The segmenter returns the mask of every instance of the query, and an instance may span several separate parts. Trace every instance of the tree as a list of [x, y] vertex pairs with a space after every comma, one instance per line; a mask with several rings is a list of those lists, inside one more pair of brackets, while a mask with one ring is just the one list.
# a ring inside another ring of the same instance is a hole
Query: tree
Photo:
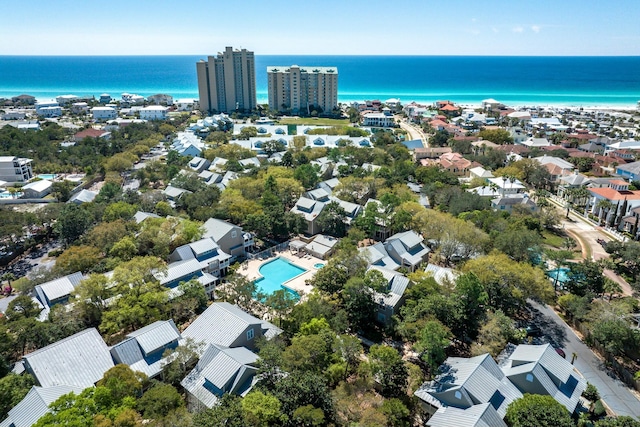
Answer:
[[111, 398], [120, 403], [126, 397], [139, 397], [142, 393], [143, 388], [147, 380], [147, 376], [140, 372], [134, 372], [128, 365], [122, 364], [118, 364], [106, 371], [101, 379], [97, 383], [97, 387], [106, 387], [111, 393]]
[[56, 260], [55, 271], [61, 275], [71, 274], [79, 271], [85, 273], [90, 271], [96, 268], [102, 258], [102, 255], [99, 249], [91, 246], [72, 246], [65, 250]]
[[548, 395], [527, 394], [521, 398], [514, 400], [508, 407], [504, 418], [507, 424], [511, 427], [573, 427], [574, 425], [570, 415], [566, 408], [552, 397]]
[[243, 413], [243, 417], [247, 425], [258, 427], [267, 427], [279, 425], [286, 419], [281, 412], [281, 403], [276, 397], [270, 394], [265, 394], [259, 391], [252, 391], [245, 396], [241, 403]]
[[308, 163], [299, 165], [294, 171], [294, 178], [298, 180], [302, 185], [306, 189], [310, 189], [315, 187], [319, 180], [319, 176], [318, 172], [314, 166]]
[[415, 345], [416, 350], [421, 353], [421, 359], [425, 361], [430, 368], [430, 373], [435, 373], [446, 357], [445, 349], [448, 347], [453, 336], [449, 329], [437, 320], [428, 320], [425, 324], [420, 333], [419, 339]]
[[513, 143], [513, 139], [508, 131], [504, 129], [482, 129], [477, 135], [482, 139], [487, 140], [500, 145]]
[[296, 425], [304, 427], [317, 427], [321, 426], [325, 424], [325, 419], [323, 411], [321, 409], [313, 407], [312, 405], [306, 405], [298, 408], [294, 411], [293, 415], [293, 419]]
[[222, 396], [212, 408], [205, 410], [194, 415], [193, 424], [194, 427], [217, 427], [221, 426], [230, 427], [246, 427], [243, 417], [242, 404], [242, 398], [232, 394], [222, 394]]
[[72, 243], [83, 235], [93, 221], [93, 220], [86, 210], [82, 207], [74, 204], [67, 204], [61, 211], [59, 216], [54, 226], [54, 230], [67, 245]]
[[278, 316], [278, 325], [282, 327], [282, 321], [283, 317], [290, 313], [293, 308], [298, 301], [298, 300], [291, 292], [284, 289], [281, 289], [276, 291], [267, 297], [265, 304], [272, 309], [273, 309]]
[[500, 310], [489, 313], [487, 320], [480, 329], [479, 334], [477, 339], [477, 343], [471, 351], [475, 354], [482, 354], [489, 353], [496, 357], [505, 347], [509, 342], [518, 343], [524, 338], [524, 334], [521, 329], [516, 328], [515, 322]]
[[256, 308], [257, 300], [261, 300], [264, 299], [265, 295], [261, 294], [255, 282], [247, 279], [243, 276], [239, 274], [233, 274], [227, 278], [226, 282], [216, 288], [216, 296], [219, 300], [228, 302], [237, 305], [244, 310], [252, 313]]
[[39, 314], [41, 310], [31, 297], [24, 295], [20, 295], [8, 303], [7, 309], [5, 314], [10, 321], [12, 321], [24, 318], [34, 318]]
[[387, 399], [382, 403], [381, 412], [387, 417], [387, 426], [392, 427], [410, 427], [410, 418], [411, 412], [400, 399], [393, 398], [391, 399]]
[[143, 414], [145, 418], [151, 418], [155, 419], [160, 418], [168, 414], [169, 412], [181, 407], [185, 404], [184, 403], [176, 388], [168, 384], [157, 383], [146, 391], [138, 401], [136, 406]]
[[277, 382], [273, 393], [281, 403], [282, 412], [287, 418], [286, 427], [297, 427], [294, 414], [297, 409], [303, 407], [310, 405], [321, 410], [327, 423], [332, 423], [335, 419], [335, 411], [332, 398], [331, 393], [324, 377], [318, 374], [310, 372], [297, 371], [291, 373]]
[[381, 387], [381, 394], [386, 397], [401, 397], [405, 395], [407, 386], [408, 372], [403, 360], [397, 350], [386, 345], [381, 345], [375, 344], [370, 349], [369, 358], [371, 371], [374, 377]]
[[21, 401], [35, 384], [34, 378], [30, 374], [19, 375], [12, 373], [8, 375], [0, 378], [0, 419], [5, 419], [9, 411]]
[[349, 335], [339, 335], [334, 342], [333, 349], [342, 359], [345, 365], [344, 379], [346, 379], [349, 373], [357, 364], [363, 351], [361, 342], [356, 337]]
[[619, 416], [615, 417], [606, 417], [602, 419], [595, 422], [595, 427], [640, 427], [640, 421], [629, 416]]
[[71, 196], [71, 193], [75, 185], [70, 181], [66, 180], [61, 181], [56, 181], [52, 183], [52, 194], [59, 202], [64, 203], [68, 201]]
[[332, 201], [326, 204], [316, 220], [318, 225], [325, 233], [338, 238], [343, 237], [346, 233], [346, 216], [347, 218], [346, 212], [337, 201]]
[[584, 296], [588, 294], [597, 295], [601, 295], [604, 291], [604, 285], [603, 266], [597, 262], [586, 259], [579, 263], [571, 263], [567, 275], [568, 279], [566, 285], [567, 289], [572, 293], [579, 296]]
[[353, 331], [366, 330], [374, 319], [376, 308], [376, 304], [374, 300], [374, 290], [361, 278], [355, 277], [348, 280], [341, 294], [342, 299]]

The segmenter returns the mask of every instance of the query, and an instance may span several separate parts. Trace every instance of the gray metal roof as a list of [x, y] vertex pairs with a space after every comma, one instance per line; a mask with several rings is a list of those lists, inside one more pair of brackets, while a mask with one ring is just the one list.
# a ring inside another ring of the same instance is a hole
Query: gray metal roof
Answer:
[[473, 406], [466, 409], [461, 409], [453, 407], [447, 407], [439, 408], [436, 412], [427, 422], [427, 426], [432, 427], [507, 427], [507, 425], [493, 407], [488, 403]]
[[218, 401], [218, 396], [208, 389], [204, 384], [208, 383], [225, 393], [239, 394], [248, 390], [243, 389], [257, 371], [255, 364], [259, 357], [244, 347], [231, 349], [211, 344], [207, 347], [195, 368], [182, 380], [181, 385], [192, 395], [207, 407], [211, 407]]
[[[502, 418], [506, 412], [507, 406], [514, 400], [522, 397], [522, 393], [507, 378], [489, 354], [468, 358], [449, 357], [440, 368], [441, 373], [426, 391], [432, 396], [441, 401], [442, 406], [470, 407], [478, 404], [491, 402], [497, 394], [502, 398], [497, 400], [495, 408]], [[463, 399], [455, 398], [455, 392], [461, 392]]]
[[172, 342], [177, 341], [182, 338], [173, 320], [169, 319], [164, 321], [157, 321], [151, 324], [129, 334], [127, 336], [135, 339], [138, 343], [145, 354], [148, 355], [166, 346]]
[[42, 304], [46, 306], [52, 301], [69, 296], [75, 288], [84, 278], [81, 272], [77, 272], [36, 286], [35, 290]]
[[183, 261], [175, 262], [168, 265], [166, 273], [158, 273], [156, 277], [157, 277], [161, 284], [165, 285], [166, 284], [179, 279], [183, 279], [189, 280], [194, 276], [198, 276], [202, 269], [201, 263], [197, 259], [194, 258]]
[[210, 306], [181, 333], [183, 338], [192, 338], [196, 343], [203, 342], [206, 344], [214, 344], [229, 347], [237, 340], [239, 336], [245, 332], [249, 326], [259, 324], [263, 330], [265, 322], [245, 312], [235, 305], [230, 304], [226, 302], [217, 302]]
[[[544, 391], [566, 407], [570, 413], [574, 411], [586, 386], [586, 381], [567, 360], [560, 356], [550, 344], [543, 345], [518, 345], [505, 361], [502, 369], [507, 377], [523, 392], [542, 393], [541, 386]], [[530, 373], [533, 377], [533, 381], [521, 381]]]
[[210, 218], [205, 222], [203, 226], [205, 230], [203, 234], [203, 238], [211, 237], [217, 242], [224, 237], [224, 236], [235, 228], [240, 229], [241, 232], [240, 227], [225, 221], [218, 219], [214, 218]]
[[109, 349], [96, 329], [90, 328], [24, 356], [26, 370], [33, 375], [40, 386], [49, 387], [63, 385], [83, 387], [84, 388], [92, 386], [102, 377], [104, 373], [114, 365]]
[[33, 386], [22, 401], [9, 411], [8, 416], [0, 425], [0, 427], [30, 427], [49, 411], [49, 405], [54, 402], [60, 397], [71, 392], [78, 394], [83, 391], [84, 387], [75, 387], [65, 386], [44, 387]]
[[429, 263], [425, 269], [425, 272], [429, 272], [438, 284], [443, 285], [447, 280], [451, 283], [455, 283], [456, 278], [458, 277], [459, 273], [450, 268], [441, 267], [434, 264]]
[[97, 192], [89, 191], [90, 190], [83, 189], [71, 197], [67, 203], [88, 203], [93, 201], [97, 195]]
[[144, 355], [140, 347], [134, 338], [127, 338], [121, 342], [116, 344], [110, 348], [110, 352], [116, 364], [122, 363], [130, 366], [137, 362], [144, 359]]
[[137, 224], [139, 224], [148, 218], [160, 218], [160, 216], [154, 213], [145, 212], [141, 211], [137, 211], [135, 215], [134, 216], [134, 220], [135, 220]]

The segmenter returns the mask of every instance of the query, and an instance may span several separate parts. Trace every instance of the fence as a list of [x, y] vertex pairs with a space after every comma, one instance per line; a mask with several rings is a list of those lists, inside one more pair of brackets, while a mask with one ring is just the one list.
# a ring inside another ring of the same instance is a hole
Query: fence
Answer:
[[289, 248], [290, 240], [281, 243], [270, 248], [255, 254], [247, 253], [247, 260], [258, 259], [263, 259], [261, 260], [268, 259], [274, 257], [277, 253], [281, 252]]

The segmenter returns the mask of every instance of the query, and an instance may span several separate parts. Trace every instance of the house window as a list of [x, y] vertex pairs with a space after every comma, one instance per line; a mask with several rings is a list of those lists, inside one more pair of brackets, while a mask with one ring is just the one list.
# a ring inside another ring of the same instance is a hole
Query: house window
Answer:
[[254, 331], [255, 330], [251, 329], [246, 332], [247, 340], [252, 340], [254, 337]]
[[231, 233], [231, 238], [236, 238], [237, 234], [237, 233], [234, 229]]
[[460, 391], [456, 391], [454, 394], [455, 398], [458, 399], [462, 399], [462, 395]]
[[534, 376], [530, 373], [526, 375], [526, 381], [531, 382], [535, 381], [534, 380]]

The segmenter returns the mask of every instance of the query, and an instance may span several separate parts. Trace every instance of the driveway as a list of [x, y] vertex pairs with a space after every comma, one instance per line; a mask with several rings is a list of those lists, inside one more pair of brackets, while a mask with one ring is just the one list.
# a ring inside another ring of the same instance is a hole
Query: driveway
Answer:
[[577, 355], [574, 365], [587, 381], [596, 386], [602, 399], [612, 411], [619, 415], [623, 415], [635, 417], [640, 413], [640, 401], [625, 384], [620, 381], [604, 364], [580, 339], [568, 325], [550, 308], [531, 301], [528, 301], [534, 310], [534, 322], [540, 326], [549, 342], [565, 351], [568, 360], [571, 360], [573, 352]]

